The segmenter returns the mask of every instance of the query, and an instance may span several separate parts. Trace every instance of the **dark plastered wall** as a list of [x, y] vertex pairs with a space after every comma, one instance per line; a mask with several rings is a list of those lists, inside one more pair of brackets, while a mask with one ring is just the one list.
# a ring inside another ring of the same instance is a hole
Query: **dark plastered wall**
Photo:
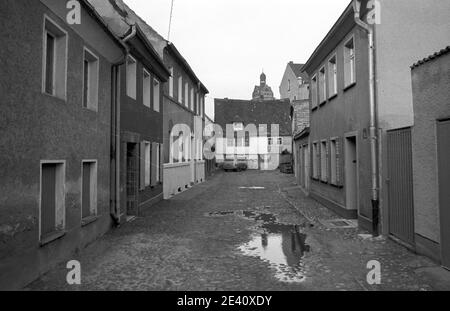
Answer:
[[[148, 107], [143, 104], [143, 69], [144, 67], [138, 57], [134, 56], [137, 61], [137, 78], [136, 82], [137, 86], [136, 95], [136, 99], [129, 97], [126, 93], [126, 68], [123, 64], [121, 72], [121, 84], [123, 87], [121, 98], [121, 132], [131, 133], [138, 137], [139, 142], [145, 141], [163, 144], [163, 89], [164, 83], [160, 79], [160, 112], [153, 110], [153, 88], [151, 88], [151, 108]], [[161, 195], [163, 190], [162, 183], [154, 187], [147, 187], [145, 190], [139, 191], [139, 195], [140, 209], [144, 208], [154, 203], [153, 199]], [[152, 78], [157, 78], [150, 68], [146, 67]], [[122, 209], [126, 207], [123, 202], [126, 193], [122, 192]], [[124, 150], [122, 149], [121, 161], [125, 161]], [[125, 166], [122, 164], [122, 175], [123, 175]], [[123, 177], [121, 182], [125, 182]], [[122, 142], [125, 136], [123, 134]]]
[[[2, 32], [2, 47], [0, 51], [1, 74], [0, 79], [0, 260], [0, 288], [18, 288], [45, 272], [57, 263], [70, 257], [74, 251], [83, 247], [108, 230], [111, 225], [109, 206], [110, 192], [110, 164], [109, 160], [110, 142], [111, 66], [97, 50], [97, 46], [114, 46], [118, 55], [121, 51], [95, 22], [89, 32], [98, 33], [96, 45], [85, 44], [75, 31], [38, 1], [30, 0], [5, 0], [0, 2], [0, 20]], [[41, 247], [39, 243], [40, 160], [66, 160], [65, 206], [66, 236]], [[67, 101], [62, 100], [42, 93], [42, 34], [44, 13], [68, 32]], [[81, 162], [95, 158], [98, 162], [98, 220], [81, 228], [80, 192], [81, 184]], [[98, 55], [100, 64], [98, 113], [82, 108], [82, 70], [84, 45]]]
[[[357, 137], [359, 170], [359, 215], [364, 218], [371, 219], [371, 202], [370, 191], [371, 187], [370, 152], [370, 142], [368, 137], [369, 129], [369, 103], [367, 35], [355, 27], [339, 42], [334, 42], [335, 49], [330, 53], [315, 63], [320, 64], [307, 73], [312, 77], [317, 74], [321, 67], [326, 66], [329, 59], [335, 54], [337, 58], [338, 86], [338, 93], [336, 97], [332, 98], [311, 113], [311, 125], [310, 140], [311, 144], [315, 142], [336, 137], [344, 138], [345, 134], [355, 132]], [[345, 90], [344, 79], [344, 43], [354, 35], [356, 51], [356, 84], [352, 87]], [[345, 187], [339, 188], [312, 179], [311, 184], [311, 192], [316, 194], [343, 207], [346, 207], [346, 192]]]

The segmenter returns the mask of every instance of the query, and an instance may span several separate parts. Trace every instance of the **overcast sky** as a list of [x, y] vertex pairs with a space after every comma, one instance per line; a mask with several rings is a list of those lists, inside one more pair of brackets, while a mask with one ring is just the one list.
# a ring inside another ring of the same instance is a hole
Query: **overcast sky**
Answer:
[[[213, 98], [223, 98], [250, 99], [255, 85], [259, 84], [259, 77], [263, 69], [267, 76], [267, 83], [272, 87], [276, 98], [279, 98], [279, 86], [287, 63], [292, 60], [297, 63], [305, 63], [311, 54], [343, 12], [351, 0], [178, 0], [174, 0], [172, 27], [170, 39], [187, 60], [197, 75], [210, 91], [207, 101], [206, 113], [213, 118]], [[127, 4], [151, 26], [167, 39], [170, 13], [171, 0], [124, 0]]]

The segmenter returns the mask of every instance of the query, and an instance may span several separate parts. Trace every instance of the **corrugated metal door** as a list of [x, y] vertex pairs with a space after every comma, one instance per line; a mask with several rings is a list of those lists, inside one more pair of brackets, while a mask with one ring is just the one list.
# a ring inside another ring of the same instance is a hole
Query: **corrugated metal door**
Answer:
[[388, 149], [388, 183], [389, 215], [389, 231], [392, 236], [411, 246], [414, 246], [414, 219], [412, 162], [411, 128], [388, 131], [387, 137]]
[[450, 120], [438, 122], [437, 131], [438, 157], [439, 193], [440, 218], [441, 236], [441, 242], [442, 264], [445, 267], [450, 269], [450, 160]]

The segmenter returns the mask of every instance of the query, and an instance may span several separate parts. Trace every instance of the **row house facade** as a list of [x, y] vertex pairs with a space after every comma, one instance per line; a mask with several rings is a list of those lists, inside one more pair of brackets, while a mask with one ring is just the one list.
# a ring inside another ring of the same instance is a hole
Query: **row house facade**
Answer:
[[450, 23], [447, 17], [450, 10], [450, 3], [435, 0], [427, 1], [379, 1], [372, 7], [373, 2], [353, 0], [305, 64], [304, 69], [310, 78], [310, 117], [311, 121], [309, 137], [310, 161], [310, 195], [345, 218], [358, 218], [360, 227], [376, 234], [381, 233], [420, 253], [429, 253], [439, 240], [438, 213], [436, 209], [415, 216], [413, 186], [411, 154], [411, 128], [415, 127], [410, 66], [417, 60], [432, 53], [448, 43]]
[[[158, 181], [163, 178], [163, 197], [167, 199], [190, 188], [194, 185], [205, 181], [205, 163], [203, 153], [203, 132], [205, 125], [205, 97], [209, 92], [196, 75], [192, 68], [173, 43], [166, 40], [132, 10], [121, 0], [104, 1], [100, 0], [89, 0], [96, 4], [105, 19], [113, 21], [110, 26], [114, 29], [124, 29], [123, 25], [117, 24], [117, 20], [127, 23], [137, 25], [163, 61], [165, 67], [169, 73], [168, 81], [163, 86], [159, 95], [163, 103], [159, 112], [162, 117], [162, 134], [162, 144], [157, 143], [156, 147], [161, 153], [157, 171], [161, 170]], [[174, 129], [179, 132], [172, 133]], [[160, 127], [158, 122], [158, 132]]]
[[120, 88], [118, 81], [121, 62], [125, 59], [127, 48], [108, 28], [87, 1], [80, 1], [81, 24], [67, 24], [67, 10], [65, 1], [51, 0], [6, 0], [0, 2], [0, 20], [2, 32], [0, 91], [1, 138], [0, 169], [0, 289], [18, 289], [47, 271], [56, 264], [101, 236], [113, 225], [110, 202], [114, 197], [111, 185], [111, 147], [115, 94]]
[[205, 181], [206, 168], [203, 150], [204, 141], [203, 136], [205, 125], [205, 97], [209, 92], [196, 75], [188, 63], [173, 44], [168, 41], [164, 51], [164, 61], [172, 76], [164, 91], [164, 139], [165, 143], [164, 156], [164, 176], [166, 181], [164, 191], [165, 198], [169, 198], [194, 186]]

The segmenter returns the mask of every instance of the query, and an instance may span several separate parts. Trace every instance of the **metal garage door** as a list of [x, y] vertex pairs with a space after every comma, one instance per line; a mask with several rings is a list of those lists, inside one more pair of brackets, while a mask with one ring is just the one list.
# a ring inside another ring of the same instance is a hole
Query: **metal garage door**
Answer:
[[387, 139], [388, 147], [388, 174], [389, 226], [389, 231], [392, 236], [411, 246], [414, 246], [414, 216], [413, 193], [412, 155], [411, 134], [411, 128], [388, 131]]

